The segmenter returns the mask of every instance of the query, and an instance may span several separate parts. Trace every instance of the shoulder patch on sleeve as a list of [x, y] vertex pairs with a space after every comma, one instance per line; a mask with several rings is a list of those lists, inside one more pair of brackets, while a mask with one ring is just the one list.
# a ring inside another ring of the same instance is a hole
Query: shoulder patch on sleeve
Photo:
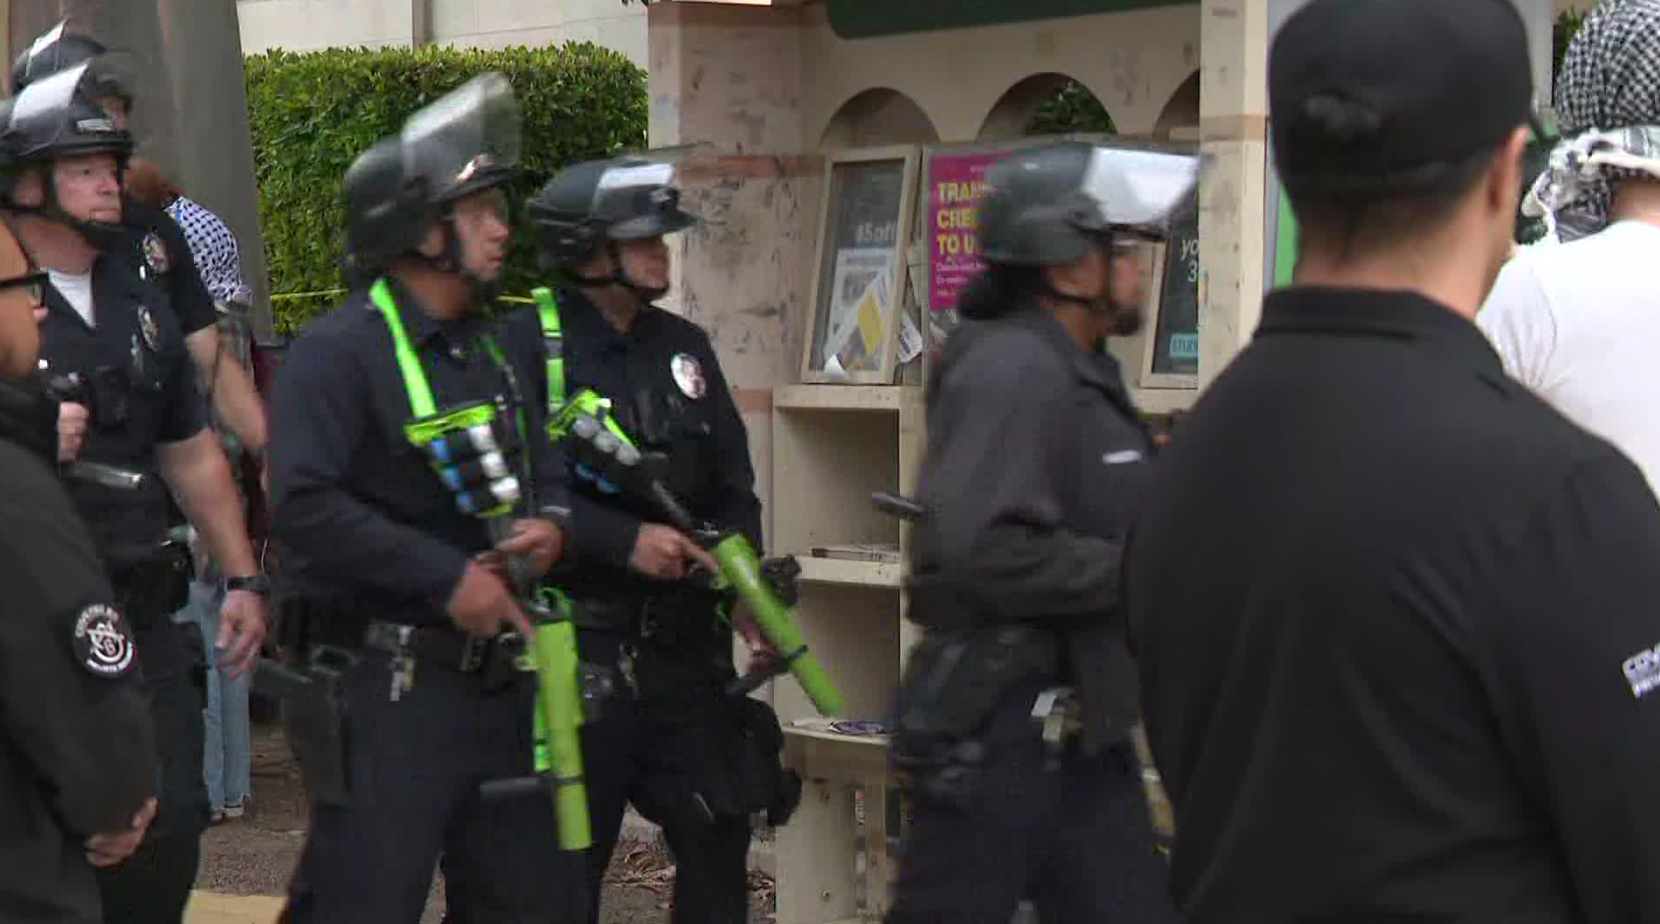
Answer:
[[93, 604], [82, 610], [75, 622], [73, 643], [76, 659], [84, 669], [95, 676], [112, 679], [118, 679], [130, 673], [136, 661], [136, 648], [131, 630], [119, 612], [107, 604]]

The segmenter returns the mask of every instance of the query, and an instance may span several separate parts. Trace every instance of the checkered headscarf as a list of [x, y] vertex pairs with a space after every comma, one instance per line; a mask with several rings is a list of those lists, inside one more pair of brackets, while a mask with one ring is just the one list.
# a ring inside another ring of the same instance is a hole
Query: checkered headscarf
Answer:
[[[1564, 141], [1552, 155], [1551, 166], [1535, 189], [1544, 212], [1558, 212], [1563, 229], [1577, 234], [1594, 232], [1606, 226], [1614, 182], [1660, 170], [1660, 0], [1605, 0], [1588, 15], [1567, 49], [1555, 89], [1555, 107]], [[1654, 159], [1655, 168], [1629, 165]]]

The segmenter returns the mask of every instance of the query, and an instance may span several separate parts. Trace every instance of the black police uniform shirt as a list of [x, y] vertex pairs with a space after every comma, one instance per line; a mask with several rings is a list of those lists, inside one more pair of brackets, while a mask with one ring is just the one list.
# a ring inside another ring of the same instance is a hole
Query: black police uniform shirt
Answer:
[[1134, 723], [1136, 679], [1123, 642], [1123, 622], [1117, 607], [1120, 551], [1145, 475], [1151, 446], [1112, 356], [1085, 350], [1049, 315], [1033, 306], [1000, 319], [966, 322], [949, 338], [927, 394], [927, 447], [915, 497], [930, 513], [915, 526], [910, 618], [931, 629], [949, 629], [1016, 620], [1054, 629], [1073, 665], [1070, 680], [1078, 686], [1090, 746], [1118, 743]]
[[7, 601], [0, 608], [0, 872], [0, 920], [17, 924], [97, 924], [101, 919], [93, 869], [84, 859], [86, 839], [96, 833], [124, 829], [156, 787], [156, 735], [138, 679], [132, 634], [116, 609], [91, 539], [56, 480], [47, 455], [35, 455], [0, 433], [0, 585]]
[[1125, 592], [1133, 647], [1141, 665], [1148, 736], [1178, 820], [1171, 884], [1185, 921], [1429, 921], [1660, 921], [1660, 651], [1660, 512], [1639, 471], [1613, 447], [1570, 424], [1509, 378], [1475, 326], [1442, 306], [1409, 293], [1294, 289], [1271, 294], [1256, 338], [1217, 379], [1162, 453], [1126, 555]]
[[[484, 520], [460, 512], [454, 496], [403, 433], [413, 413], [386, 321], [362, 289], [313, 323], [289, 346], [272, 395], [270, 469], [273, 538], [282, 554], [284, 578], [308, 596], [349, 605], [360, 604], [362, 617], [418, 624], [448, 624], [444, 607], [471, 556], [492, 547]], [[421, 361], [438, 409], [513, 395], [508, 382], [481, 344], [480, 335], [491, 332], [508, 363], [525, 412], [536, 505], [568, 506], [562, 455], [545, 437], [543, 404], [534, 384], [542, 378], [540, 333], [532, 318], [502, 325], [482, 315], [442, 323], [427, 315], [407, 288], [391, 283], [407, 334]]]
[[[756, 497], [746, 429], [706, 332], [698, 324], [655, 306], [644, 306], [625, 333], [614, 327], [585, 295], [572, 287], [557, 291], [562, 326], [566, 399], [586, 387], [611, 400], [616, 421], [644, 453], [662, 453], [666, 483], [693, 515], [718, 527], [742, 532], [757, 550], [762, 548], [760, 500]], [[577, 478], [572, 483], [572, 559], [556, 575], [561, 586], [577, 598], [629, 599], [662, 591], [661, 584], [627, 569], [641, 524], [664, 521], [661, 513], [644, 504], [601, 491], [593, 481]], [[538, 325], [534, 307], [517, 312], [515, 322]]]
[[127, 255], [141, 268], [141, 272], [164, 290], [179, 326], [186, 337], [215, 324], [218, 316], [213, 297], [201, 277], [182, 229], [166, 212], [153, 208], [127, 195], [123, 200], [123, 221], [129, 232], [131, 252]]
[[[41, 327], [41, 356], [50, 377], [76, 373], [92, 385], [91, 418], [79, 458], [158, 476], [157, 445], [191, 439], [206, 428], [206, 410], [183, 337], [165, 296], [120, 255], [100, 255], [92, 271], [93, 326], [88, 324], [52, 285], [45, 288], [47, 316]], [[77, 509], [88, 524], [112, 574], [147, 556], [170, 528], [171, 499], [161, 478], [155, 477], [140, 491], [124, 491], [77, 481], [68, 486]]]

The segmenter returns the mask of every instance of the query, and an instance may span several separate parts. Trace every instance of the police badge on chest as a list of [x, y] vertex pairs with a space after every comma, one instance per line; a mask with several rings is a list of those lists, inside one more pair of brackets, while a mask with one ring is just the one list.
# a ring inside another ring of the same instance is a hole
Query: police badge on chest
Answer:
[[688, 353], [676, 353], [670, 361], [671, 374], [677, 386], [686, 397], [695, 400], [703, 398], [707, 389], [706, 381], [699, 361]]
[[152, 231], [144, 236], [141, 243], [141, 252], [144, 259], [140, 274], [148, 279], [153, 276], [161, 276], [170, 270], [170, 255], [164, 242], [156, 232]]
[[140, 331], [145, 345], [152, 353], [159, 352], [160, 348], [160, 335], [159, 326], [153, 314], [148, 307], [140, 306], [137, 311], [139, 320]]

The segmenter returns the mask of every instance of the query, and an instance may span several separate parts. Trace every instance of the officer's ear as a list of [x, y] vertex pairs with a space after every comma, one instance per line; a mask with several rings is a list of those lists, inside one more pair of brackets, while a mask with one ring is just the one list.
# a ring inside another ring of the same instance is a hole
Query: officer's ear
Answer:
[[615, 269], [611, 257], [611, 249], [607, 247], [596, 247], [586, 258], [574, 267], [576, 274], [581, 277], [590, 279], [605, 278], [611, 276]]
[[45, 171], [48, 167], [35, 165], [7, 175], [0, 183], [0, 193], [7, 202], [23, 207], [35, 207], [43, 205], [45, 201]]
[[1051, 287], [1060, 294], [1079, 298], [1094, 299], [1104, 295], [1108, 277], [1108, 257], [1104, 249], [1088, 247], [1083, 256], [1072, 264], [1050, 267], [1045, 270]]

